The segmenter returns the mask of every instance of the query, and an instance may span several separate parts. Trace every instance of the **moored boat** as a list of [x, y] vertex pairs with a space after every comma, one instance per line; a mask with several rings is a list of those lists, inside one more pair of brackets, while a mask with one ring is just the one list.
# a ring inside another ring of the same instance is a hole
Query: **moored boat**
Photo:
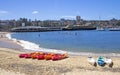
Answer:
[[105, 31], [105, 29], [101, 27], [97, 27], [96, 30], [99, 31]]
[[67, 26], [61, 29], [64, 30], [71, 30], [69, 31], [74, 30], [95, 30], [97, 28], [93, 26], [85, 26], [75, 25], [73, 26]]
[[118, 28], [109, 28], [109, 31], [120, 31], [120, 27]]

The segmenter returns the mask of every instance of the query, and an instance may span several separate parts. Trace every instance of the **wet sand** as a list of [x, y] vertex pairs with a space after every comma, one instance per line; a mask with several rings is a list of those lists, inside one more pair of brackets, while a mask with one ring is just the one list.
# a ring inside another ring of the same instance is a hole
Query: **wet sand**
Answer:
[[[68, 56], [70, 57], [62, 60], [57, 61], [47, 60], [49, 61], [44, 60], [30, 59], [20, 58], [17, 56], [21, 53], [26, 53], [26, 51], [23, 51], [21, 46], [17, 45], [16, 43], [12, 41], [7, 39], [8, 38], [0, 38], [0, 47], [1, 47], [0, 50], [0, 75], [9, 75], [7, 74], [16, 75], [120, 75], [120, 57], [111, 57], [111, 60], [112, 58], [114, 64], [112, 68], [111, 68], [107, 65], [106, 65], [103, 67], [97, 65], [96, 67], [95, 67], [91, 65], [87, 62], [87, 57], [89, 56]], [[5, 42], [9, 45], [6, 45], [3, 49], [3, 46], [1, 46], [2, 43], [1, 41]], [[7, 46], [12, 46], [17, 48], [12, 48]], [[97, 59], [96, 55], [94, 58]]]
[[9, 34], [6, 32], [0, 32], [0, 47], [3, 48], [7, 48], [20, 50], [24, 48], [19, 45], [15, 43], [17, 42], [14, 42], [6, 37], [6, 34]]

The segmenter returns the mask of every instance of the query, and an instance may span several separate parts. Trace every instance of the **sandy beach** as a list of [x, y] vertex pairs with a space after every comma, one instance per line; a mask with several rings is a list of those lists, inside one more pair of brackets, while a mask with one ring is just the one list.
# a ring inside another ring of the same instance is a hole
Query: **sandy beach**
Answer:
[[[111, 58], [113, 61], [113, 67], [111, 68], [107, 65], [106, 65], [103, 67], [102, 67], [98, 65], [95, 67], [89, 64], [87, 60], [87, 57], [89, 56], [70, 56], [69, 54], [69, 57], [65, 59], [57, 61], [47, 60], [49, 61], [44, 60], [30, 59], [20, 58], [17, 56], [21, 53], [30, 53], [28, 52], [23, 50], [23, 48], [11, 40], [10, 40], [5, 37], [2, 37], [7, 33], [0, 33], [2, 36], [0, 39], [0, 75], [31, 75], [120, 75], [120, 57], [111, 57]], [[97, 56], [93, 57], [96, 59], [97, 59]]]

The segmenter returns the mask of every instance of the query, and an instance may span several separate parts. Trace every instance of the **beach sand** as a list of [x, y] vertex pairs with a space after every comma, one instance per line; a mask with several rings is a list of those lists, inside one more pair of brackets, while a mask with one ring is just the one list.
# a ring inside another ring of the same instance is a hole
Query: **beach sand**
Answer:
[[[0, 42], [0, 45], [4, 42], [8, 43], [6, 44], [12, 44], [10, 45], [14, 47], [15, 44], [15, 48], [7, 47], [5, 45], [4, 49], [3, 46], [0, 46], [0, 75], [120, 75], [120, 58], [118, 57], [111, 57], [111, 60], [112, 58], [114, 64], [112, 68], [111, 68], [107, 65], [106, 65], [103, 67], [97, 65], [96, 67], [95, 67], [91, 65], [87, 62], [87, 57], [89, 56], [69, 56], [68, 58], [61, 60], [57, 61], [47, 60], [49, 61], [44, 60], [30, 59], [20, 58], [17, 56], [21, 53], [26, 53], [26, 51], [24, 51], [23, 52], [22, 47], [21, 47], [14, 42], [2, 37], [1, 39], [0, 37], [0, 41], [4, 41], [3, 42]], [[97, 56], [93, 57], [96, 59], [97, 59]]]

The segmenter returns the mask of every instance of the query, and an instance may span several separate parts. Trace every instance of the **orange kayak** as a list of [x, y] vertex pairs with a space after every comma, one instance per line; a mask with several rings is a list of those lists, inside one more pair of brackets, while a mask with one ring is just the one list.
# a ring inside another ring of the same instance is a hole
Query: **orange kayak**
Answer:
[[45, 57], [44, 58], [47, 60], [51, 60], [52, 56], [53, 55], [47, 54], [43, 56]]

